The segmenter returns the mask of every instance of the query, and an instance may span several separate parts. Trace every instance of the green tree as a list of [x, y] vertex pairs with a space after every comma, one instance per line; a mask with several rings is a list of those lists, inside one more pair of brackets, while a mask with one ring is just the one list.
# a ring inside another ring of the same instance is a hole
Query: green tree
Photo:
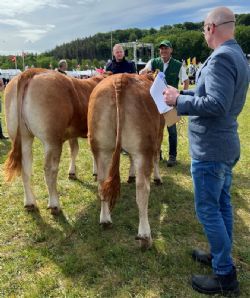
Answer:
[[235, 36], [238, 43], [239, 43], [243, 50], [246, 54], [250, 54], [250, 26], [238, 25], [240, 26], [236, 26], [236, 32]]
[[236, 25], [241, 25], [250, 26], [250, 14], [242, 14], [240, 15], [236, 15]]
[[[165, 25], [161, 26], [158, 30], [154, 28], [146, 29], [133, 28], [122, 30], [116, 30], [112, 31], [112, 44], [138, 40], [140, 42], [149, 43], [153, 43], [155, 48], [155, 56], [158, 56], [158, 46], [161, 41], [168, 38], [173, 43], [174, 49], [173, 55], [178, 59], [186, 59], [189, 57], [196, 57], [198, 61], [204, 61], [211, 51], [207, 46], [201, 31], [203, 23], [184, 22], [183, 24]], [[69, 69], [75, 68], [80, 63], [82, 69], [87, 69], [96, 65], [101, 65], [100, 61], [106, 61], [111, 58], [111, 32], [105, 33], [98, 33], [93, 36], [83, 38], [79, 38], [70, 42], [58, 45], [51, 51], [43, 53], [39, 55], [35, 54], [28, 54], [25, 58], [25, 65], [39, 67], [44, 67], [48, 68], [51, 63], [54, 69], [60, 59], [68, 59]], [[250, 14], [240, 14], [236, 16], [236, 38], [245, 53], [250, 53]], [[11, 68], [15, 67], [14, 63], [10, 61], [8, 56], [0, 56], [0, 68]], [[147, 49], [138, 50], [138, 56], [145, 61], [150, 58], [150, 54]], [[17, 65], [22, 70], [22, 58], [17, 56]], [[128, 48], [128, 59], [133, 59], [133, 50]]]
[[91, 65], [92, 64], [90, 59], [82, 59], [81, 64], [81, 68], [84, 70], [90, 69]]
[[33, 66], [35, 66], [43, 68], [47, 68], [48, 69], [50, 65], [50, 57], [42, 56], [44, 55], [39, 55], [37, 58], [36, 65]]
[[129, 36], [129, 41], [132, 42], [137, 40], [137, 35], [133, 32], [131, 32]]

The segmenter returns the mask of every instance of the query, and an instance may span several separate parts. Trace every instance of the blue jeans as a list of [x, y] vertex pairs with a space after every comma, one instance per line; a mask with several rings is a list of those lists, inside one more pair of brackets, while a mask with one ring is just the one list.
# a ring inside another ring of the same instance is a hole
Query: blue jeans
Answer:
[[169, 136], [169, 156], [172, 156], [176, 157], [177, 155], [177, 133], [176, 124], [173, 125], [169, 127], [167, 127]]
[[233, 161], [228, 163], [222, 162], [209, 162], [196, 160], [192, 159], [191, 166], [191, 171], [194, 188], [195, 207], [197, 216], [203, 227], [209, 243], [212, 257], [212, 267], [215, 274], [225, 275], [231, 273], [233, 266], [233, 261], [231, 256], [232, 244], [233, 220], [233, 213], [231, 203], [230, 189], [232, 180], [232, 169], [235, 163]]

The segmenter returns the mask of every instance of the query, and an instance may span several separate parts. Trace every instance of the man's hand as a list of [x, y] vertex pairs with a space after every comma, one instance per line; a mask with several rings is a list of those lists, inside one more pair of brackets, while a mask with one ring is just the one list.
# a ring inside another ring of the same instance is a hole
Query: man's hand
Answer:
[[164, 101], [170, 106], [176, 106], [176, 102], [177, 98], [180, 94], [178, 90], [177, 89], [173, 87], [168, 85], [164, 91], [163, 93], [164, 97]]
[[144, 68], [140, 70], [139, 73], [141, 75], [147, 74], [148, 73], [148, 69], [146, 68]]

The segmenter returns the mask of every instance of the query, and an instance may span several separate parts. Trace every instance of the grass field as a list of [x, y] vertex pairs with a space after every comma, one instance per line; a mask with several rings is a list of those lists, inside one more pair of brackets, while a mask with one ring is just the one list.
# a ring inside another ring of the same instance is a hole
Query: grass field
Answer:
[[[163, 185], [158, 187], [152, 183], [149, 206], [149, 217], [154, 243], [151, 250], [142, 253], [134, 239], [137, 233], [138, 223], [138, 211], [135, 199], [135, 186], [126, 184], [128, 172], [128, 157], [122, 155], [121, 166], [121, 176], [122, 184], [121, 197], [113, 211], [113, 229], [103, 231], [99, 225], [100, 203], [97, 198], [97, 186], [92, 177], [92, 163], [90, 151], [86, 140], [80, 140], [80, 153], [77, 159], [78, 181], [68, 181], [67, 174], [69, 161], [68, 144], [65, 143], [60, 165], [58, 185], [63, 212], [59, 217], [54, 217], [46, 210], [48, 193], [43, 176], [43, 149], [40, 142], [36, 139], [34, 146], [33, 184], [40, 212], [28, 214], [23, 207], [23, 190], [20, 177], [10, 184], [6, 184], [3, 179], [3, 165], [10, 147], [10, 141], [0, 141], [0, 297], [155, 297], [205, 297], [191, 290], [189, 282], [192, 273], [210, 274], [210, 269], [193, 262], [189, 254], [193, 247], [208, 248], [201, 226], [197, 222], [194, 211], [192, 185], [189, 169], [190, 160], [188, 152], [187, 120], [179, 127], [178, 146], [178, 165], [174, 168], [166, 168], [166, 160], [160, 163]], [[235, 166], [232, 193], [235, 216], [235, 231], [233, 256], [237, 267], [242, 297], [250, 297], [250, 120], [250, 92], [249, 90], [247, 102], [239, 119], [239, 130], [242, 147], [241, 161]], [[167, 139], [165, 134], [163, 147], [164, 156], [167, 157]]]

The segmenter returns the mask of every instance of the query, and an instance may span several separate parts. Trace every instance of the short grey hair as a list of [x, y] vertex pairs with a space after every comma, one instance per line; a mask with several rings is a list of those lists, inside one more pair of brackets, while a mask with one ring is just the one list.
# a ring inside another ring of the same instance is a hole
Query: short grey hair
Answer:
[[113, 52], [117, 49], [119, 48], [120, 49], [124, 52], [123, 46], [120, 44], [115, 44], [113, 48]]
[[65, 59], [61, 59], [58, 64], [59, 69], [64, 63], [67, 67], [67, 61]]

